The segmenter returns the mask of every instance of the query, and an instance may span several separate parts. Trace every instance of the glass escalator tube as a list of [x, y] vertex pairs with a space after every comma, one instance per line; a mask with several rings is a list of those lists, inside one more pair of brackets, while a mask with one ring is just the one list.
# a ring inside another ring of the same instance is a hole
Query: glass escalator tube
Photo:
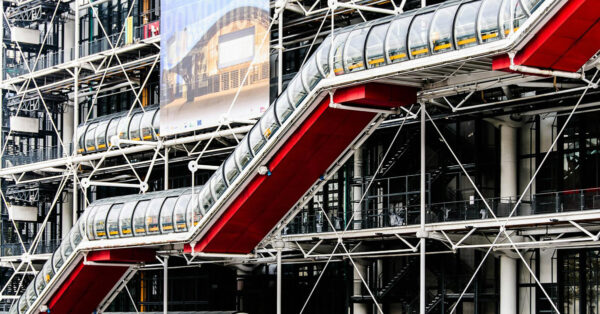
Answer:
[[291, 105], [295, 108], [302, 102], [307, 95], [307, 92], [303, 83], [300, 75], [296, 75], [288, 85], [287, 89], [287, 93], [288, 99]]
[[29, 284], [25, 292], [24, 296], [26, 296], [26, 300], [28, 304], [28, 307], [31, 307], [36, 300], [37, 299], [37, 295], [33, 284]]
[[143, 112], [139, 112], [135, 114], [134, 114], [131, 120], [129, 127], [129, 139], [135, 141], [139, 141], [141, 140], [140, 131], [140, 125], [142, 117]]
[[236, 148], [234, 152], [236, 160], [241, 169], [243, 170], [253, 158], [254, 156], [251, 151], [250, 149], [249, 142], [249, 136], [245, 136], [241, 141]]
[[479, 38], [477, 30], [477, 17], [481, 5], [481, 1], [475, 1], [473, 2], [465, 3], [460, 6], [456, 15], [454, 26], [454, 38], [457, 49], [461, 49], [477, 45], [479, 42]]
[[375, 25], [370, 29], [365, 46], [366, 65], [369, 69], [385, 65], [387, 64], [385, 54], [385, 41], [388, 30], [391, 22], [384, 23]]
[[96, 151], [95, 136], [95, 131], [97, 127], [98, 123], [92, 123], [88, 128], [85, 134], [85, 150], [87, 153], [91, 153]]
[[106, 230], [108, 238], [120, 238], [119, 231], [119, 217], [124, 206], [123, 202], [118, 204], [114, 204], [111, 208], [107, 216], [106, 221]]
[[412, 16], [402, 16], [392, 21], [386, 34], [385, 46], [385, 52], [388, 63], [395, 63], [403, 61], [408, 60], [408, 53], [406, 44], [407, 40], [409, 26], [412, 18]]
[[454, 20], [458, 5], [453, 5], [440, 8], [435, 12], [431, 25], [430, 32], [431, 49], [434, 55], [435, 54], [454, 50], [453, 29]]
[[147, 111], [143, 114], [140, 125], [141, 137], [141, 139], [145, 141], [149, 141], [155, 139], [153, 125], [153, 121], [156, 114], [157, 110], [150, 110], [152, 111]]
[[302, 75], [307, 87], [309, 91], [312, 91], [319, 82], [323, 77], [317, 66], [317, 56], [321, 49], [319, 49], [316, 53], [311, 56], [301, 70]]
[[119, 138], [122, 139], [128, 140], [129, 138], [129, 125], [132, 117], [130, 116], [123, 116], [119, 121], [117, 129]]
[[262, 148], [266, 142], [266, 141], [261, 131], [260, 122], [256, 123], [254, 127], [252, 128], [247, 137], [249, 138], [250, 147], [252, 150], [253, 155], [256, 156], [258, 153]]
[[120, 118], [116, 117], [112, 119], [111, 119], [108, 125], [106, 135], [106, 143], [108, 147], [112, 146], [112, 145], [111, 141], [113, 137], [118, 135], [118, 124], [120, 120]]
[[[188, 230], [197, 225], [202, 218], [210, 209], [215, 202], [209, 187], [213, 184], [209, 181], [207, 182], [199, 193], [198, 202], [198, 206], [188, 206], [188, 211], [187, 215], [188, 223]], [[189, 204], [193, 205], [192, 203]]]
[[18, 302], [13, 303], [9, 310], [8, 314], [19, 314], [18, 303], [19, 300], [16, 301]]
[[479, 11], [478, 22], [478, 28], [479, 38], [482, 43], [490, 42], [501, 39], [499, 28], [500, 30], [499, 21], [500, 11], [503, 0], [483, 0], [482, 4]]
[[106, 120], [99, 123], [95, 133], [96, 149], [98, 151], [107, 149], [107, 130], [110, 120]]
[[[527, 19], [526, 13], [523, 9], [519, 0], [504, 0], [502, 7], [500, 21], [501, 21], [502, 31], [503, 36], [506, 37], [512, 32], [516, 32]], [[510, 26], [512, 21], [512, 27]]]
[[540, 7], [540, 5], [545, 1], [543, 0], [523, 0], [524, 5], [527, 10], [531, 13], [532, 13]]
[[138, 200], [131, 200], [133, 201], [126, 202], [123, 206], [119, 215], [119, 237], [133, 237], [133, 224], [132, 220], [133, 218], [133, 214], [138, 203]]
[[64, 262], [61, 251], [59, 248], [58, 250], [56, 250], [52, 256], [52, 264], [55, 275], [56, 274]]
[[109, 204], [100, 205], [97, 209], [93, 219], [93, 227], [94, 239], [107, 239], [106, 225], [106, 221], [108, 214], [110, 210], [113, 205]]
[[211, 180], [210, 179], [211, 185], [211, 191], [213, 194], [214, 199], [217, 200], [221, 197], [227, 188], [227, 184], [225, 180], [224, 179], [223, 166], [220, 166], [214, 173]]
[[77, 140], [78, 146], [77, 153], [81, 154], [85, 152], [85, 137], [87, 129], [90, 126], [87, 124], [83, 125], [78, 126], [77, 131], [77, 135], [78, 139]]
[[43, 290], [46, 287], [47, 283], [44, 279], [44, 270], [42, 267], [42, 269], [36, 276], [34, 281], [35, 285], [36, 293], [39, 295]]
[[429, 56], [431, 52], [429, 46], [429, 31], [434, 12], [429, 12], [431, 13], [427, 13], [416, 15], [412, 21], [409, 31], [408, 38], [408, 43], [409, 57], [412, 59], [416, 59], [425, 57]]
[[345, 45], [343, 52], [343, 60], [344, 70], [346, 73], [350, 73], [363, 70], [365, 69], [365, 59], [364, 52], [365, 42], [370, 29], [370, 26], [359, 26], [352, 30], [349, 34], [347, 39]]
[[157, 110], [155, 115], [153, 119], [153, 125], [154, 133], [154, 137], [157, 138], [160, 136], [160, 110]]
[[95, 240], [96, 238], [94, 229], [94, 221], [95, 215], [97, 211], [102, 205], [97, 204], [92, 206], [86, 210], [88, 213], [86, 217], [86, 230], [87, 234], [86, 234], [89, 240]]
[[333, 71], [336, 76], [345, 74], [343, 63], [343, 53], [346, 40], [350, 32], [346, 31], [347, 32], [340, 33], [334, 37], [333, 44], [331, 51], [333, 63]]
[[46, 284], [47, 285], [54, 276], [55, 273], [52, 264], [52, 260], [50, 259], [48, 259], [42, 268], [43, 278]]
[[26, 300], [25, 294], [22, 294], [18, 301], [18, 305], [19, 313], [24, 314], [26, 313], [29, 308], [28, 302]]
[[160, 213], [159, 221], [160, 225], [160, 232], [164, 234], [165, 233], [170, 233], [174, 232], [174, 225], [173, 221], [174, 211], [179, 198], [178, 194], [167, 198], [163, 204]]
[[137, 203], [134, 211], [132, 221], [132, 228], [134, 236], [146, 236], [146, 213], [150, 200], [142, 200]]
[[174, 212], [173, 217], [175, 232], [187, 232], [186, 212], [188, 207], [198, 206], [197, 197], [198, 199], [198, 193], [194, 193], [192, 197], [191, 191], [180, 196], [176, 204]]
[[322, 76], [323, 77], [327, 77], [330, 72], [329, 62], [331, 43], [332, 45], [331, 35], [328, 35], [321, 44], [319, 48], [315, 54], [316, 58], [317, 66]]
[[280, 126], [278, 119], [275, 113], [275, 106], [271, 105], [263, 115], [260, 120], [261, 128], [264, 136], [266, 140], [269, 140], [278, 130]]
[[67, 236], [61, 241], [60, 248], [65, 259], [65, 262], [69, 258], [74, 251], [74, 248], [71, 242], [71, 233], [73, 229], [72, 229]]

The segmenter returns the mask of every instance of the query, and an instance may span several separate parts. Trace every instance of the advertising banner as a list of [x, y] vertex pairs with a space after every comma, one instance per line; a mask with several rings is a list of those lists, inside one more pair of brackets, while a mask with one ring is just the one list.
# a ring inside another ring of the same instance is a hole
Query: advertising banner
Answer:
[[[269, 23], [269, 0], [161, 0], [161, 17], [160, 104], [161, 108], [160, 135], [167, 136], [216, 126], [224, 119], [231, 121], [248, 119], [258, 117], [269, 106], [269, 40], [267, 31]], [[229, 109], [248, 70], [248, 76], [231, 110]]]

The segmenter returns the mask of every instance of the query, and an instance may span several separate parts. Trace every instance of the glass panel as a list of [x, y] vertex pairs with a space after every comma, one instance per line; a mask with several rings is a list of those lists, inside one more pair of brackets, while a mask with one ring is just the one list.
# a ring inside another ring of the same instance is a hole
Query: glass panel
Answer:
[[153, 120], [153, 124], [155, 135], [156, 137], [160, 136], [160, 111], [158, 110]]
[[393, 63], [403, 61], [408, 59], [406, 45], [407, 32], [411, 19], [410, 17], [406, 17], [393, 21], [387, 34], [386, 41], [386, 49], [388, 61], [389, 63]]
[[129, 121], [131, 120], [131, 116], [125, 116], [120, 119], [118, 126], [118, 134], [120, 139], [129, 139], [129, 131], [128, 133], [129, 127]]
[[232, 183], [237, 177], [240, 173], [240, 172], [235, 162], [235, 159], [233, 154], [231, 154], [226, 161], [224, 167], [225, 177], [228, 183], [228, 185]]
[[433, 53], [439, 53], [447, 51], [453, 50], [453, 40], [452, 36], [454, 17], [458, 6], [450, 6], [452, 7], [447, 7], [437, 10], [433, 19], [431, 29], [431, 40], [433, 49]]
[[430, 53], [428, 41], [429, 28], [433, 13], [426, 13], [428, 14], [419, 15], [414, 18], [410, 28], [408, 44], [411, 58], [415, 59], [425, 57]]
[[304, 80], [306, 83], [309, 89], [312, 90], [318, 83], [322, 78], [322, 76], [317, 67], [316, 60], [317, 59], [313, 56], [314, 57], [309, 58], [306, 63], [304, 67], [302, 69], [302, 73]]
[[33, 303], [34, 303], [37, 298], [37, 296], [34, 289], [34, 286], [30, 284], [27, 288], [25, 294], [27, 298], [27, 301], [30, 307]]
[[189, 202], [187, 207], [186, 210], [186, 218], [187, 228], [188, 230], [192, 228], [192, 217], [194, 220], [194, 224], [193, 224], [195, 227], [202, 217], [202, 213], [200, 211], [199, 196], [202, 191], [198, 191], [198, 192], [194, 194], [193, 199]]
[[141, 134], [142, 140], [151, 140], [154, 138], [153, 133], [153, 121], [156, 111], [157, 110], [151, 110], [153, 111], [148, 111], [144, 113], [140, 124]]
[[133, 235], [132, 224], [132, 217], [138, 201], [131, 201], [126, 203], [125, 203], [122, 209], [119, 218], [119, 228], [121, 237], [130, 237]]
[[[78, 219], [77, 224], [77, 225], [79, 228], [81, 235], [86, 235], [87, 221], [87, 217], [89, 213], [90, 209], [90, 207], [83, 212], [82, 216]], [[90, 206], [93, 207], [93, 206], [94, 205]]]
[[96, 138], [96, 146], [98, 150], [102, 150], [107, 148], [107, 141], [106, 133], [109, 121], [107, 119], [106, 121], [100, 122], [96, 130], [95, 136]]
[[194, 199], [190, 204], [190, 200], [192, 196], [191, 194], [185, 194], [180, 196], [176, 204], [174, 212], [175, 232], [182, 232], [187, 231], [186, 218], [186, 210], [189, 204], [197, 207], [197, 195], [199, 194], [194, 194]]
[[93, 205], [92, 207], [87, 209], [86, 211], [88, 212], [87, 216], [85, 218], [86, 222], [86, 226], [87, 236], [89, 240], [93, 240], [95, 239], [94, 228], [94, 218], [96, 211], [98, 207]]
[[[512, 30], [515, 33], [526, 20], [527, 16], [521, 5], [521, 2], [517, 0], [506, 0], [503, 4], [502, 16], [501, 17], [503, 33], [505, 37], [509, 35], [511, 31], [511, 20], [513, 25]], [[515, 16], [511, 19], [511, 10]]]
[[110, 122], [108, 126], [107, 131], [106, 139], [107, 143], [105, 143], [109, 146], [113, 146], [111, 144], [111, 141], [112, 137], [117, 135], [118, 133], [117, 127], [120, 119], [118, 118], [113, 118]]
[[145, 222], [146, 216], [146, 212], [148, 205], [150, 201], [148, 200], [144, 200], [139, 202], [136, 206], [132, 221], [133, 228], [133, 232], [134, 236], [142, 236], [146, 234], [146, 226]]
[[43, 269], [43, 274], [44, 278], [43, 278], [46, 284], [50, 282], [50, 281], [53, 277], [55, 273], [53, 268], [51, 260], [49, 260], [44, 264]]
[[247, 136], [243, 138], [243, 139], [238, 145], [234, 152], [239, 166], [240, 166], [243, 170], [253, 157], [250, 151], [248, 144], [249, 136]]
[[70, 233], [71, 244], [73, 245], [73, 248], [76, 248], [80, 243], [82, 239], [82, 235], [79, 229], [80, 228], [75, 227], [74, 229], [73, 227]]
[[523, 0], [525, 7], [530, 11], [528, 12], [532, 13], [545, 1], [543, 0]]
[[343, 52], [345, 44], [347, 38], [349, 33], [345, 32], [347, 33], [340, 34], [335, 37], [332, 50], [333, 56], [333, 67], [335, 75], [340, 75], [344, 74], [343, 61]]
[[102, 239], [107, 238], [106, 231], [106, 218], [110, 209], [112, 205], [113, 204], [107, 204], [99, 207], [94, 216], [94, 229], [95, 239]]
[[160, 227], [162, 233], [170, 233], [174, 231], [173, 223], [173, 219], [174, 209], [178, 199], [177, 195], [166, 199], [161, 209], [160, 216]]
[[86, 132], [85, 132], [88, 126], [89, 125], [82, 125], [84, 126], [79, 126], [77, 130], [78, 142], [78, 153], [82, 153], [85, 152], [85, 136]]
[[482, 1], [473, 2], [461, 5], [458, 11], [455, 22], [455, 37], [457, 48], [459, 49], [473, 46], [478, 44], [477, 37], [476, 22], [479, 9]]
[[345, 50], [343, 56], [344, 57], [345, 69], [349, 73], [366, 69], [365, 68], [364, 59], [364, 49], [366, 37], [368, 33], [369, 29], [368, 27], [362, 27], [351, 31], [346, 42]]
[[94, 124], [91, 124], [86, 132], [85, 139], [85, 146], [86, 152], [93, 152], [96, 150], [95, 139], [95, 131], [98, 124], [96, 123], [92, 123]]
[[136, 113], [131, 120], [131, 122], [129, 128], [129, 137], [131, 140], [138, 141], [140, 140], [140, 124], [142, 116], [142, 113]]
[[378, 67], [386, 64], [385, 54], [384, 47], [385, 39], [388, 28], [390, 24], [386, 22], [385, 24], [377, 25], [371, 28], [366, 44], [366, 50], [367, 68], [373, 68]]
[[46, 282], [44, 281], [44, 277], [43, 270], [39, 272], [35, 278], [35, 288], [38, 295], [40, 294], [45, 287], [46, 286]]
[[[200, 206], [197, 208], [193, 208], [194, 210], [193, 214], [194, 218], [194, 226], [196, 225], [197, 221], [199, 221], [203, 215], [207, 213], [215, 202], [210, 191], [208, 183], [202, 190], [199, 197], [199, 202]], [[192, 217], [189, 217], [189, 218], [191, 222]]]
[[26, 300], [26, 298], [25, 296], [21, 296], [18, 301], [19, 312], [23, 314], [28, 310], [29, 306]]
[[282, 123], [286, 121], [289, 116], [293, 113], [294, 109], [289, 103], [289, 100], [287, 95], [288, 89], [285, 90], [280, 96], [277, 100], [275, 104], [276, 108], [276, 112], [279, 119]]
[[106, 223], [106, 228], [108, 233], [108, 237], [111, 238], [118, 238], [119, 236], [119, 217], [124, 206], [124, 204], [115, 204], [117, 205], [113, 205], [108, 215]]
[[330, 69], [329, 68], [329, 59], [331, 44], [331, 36], [329, 35], [321, 44], [320, 48], [319, 49], [316, 54], [317, 56], [317, 64], [322, 75], [325, 77], [329, 74]]
[[70, 232], [62, 241], [60, 247], [61, 251], [62, 249], [62, 255], [66, 258], [64, 259], [68, 259], [72, 253], [74, 248], [73, 247], [70, 238]]
[[249, 134], [249, 139], [250, 147], [252, 148], [252, 152], [256, 155], [264, 145], [266, 142], [261, 132], [259, 124], [257, 123], [252, 129]]
[[292, 106], [297, 107], [303, 101], [307, 94], [302, 83], [301, 79], [299, 75], [296, 75], [290, 84], [288, 85], [287, 92], [289, 100]]
[[492, 41], [500, 39], [499, 36], [499, 30], [498, 21], [502, 0], [484, 0], [479, 15], [479, 20], [480, 38], [483, 43]]
[[[151, 200], [146, 211], [146, 226], [147, 234], [151, 235], [152, 234], [160, 234], [159, 225], [159, 217], [162, 206], [166, 198], [162, 197], [160, 198], [156, 198]], [[136, 233], [137, 231], [137, 224], [136, 226]]]
[[264, 137], [268, 140], [279, 128], [279, 124], [276, 117], [275, 116], [275, 112], [274, 110], [275, 106], [271, 105], [263, 115], [260, 120], [261, 126], [261, 128], [263, 132]]
[[212, 192], [215, 199], [216, 201], [223, 194], [227, 187], [226, 183], [223, 178], [223, 170], [221, 165], [215, 172], [210, 180]]
[[55, 274], [60, 268], [63, 264], [63, 258], [61, 253], [60, 250], [58, 250], [53, 254], [52, 261]]

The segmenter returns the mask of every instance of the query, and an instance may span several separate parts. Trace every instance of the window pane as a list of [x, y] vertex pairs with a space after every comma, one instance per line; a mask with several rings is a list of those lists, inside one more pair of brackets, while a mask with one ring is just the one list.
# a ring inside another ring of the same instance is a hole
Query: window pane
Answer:
[[277, 100], [275, 104], [276, 108], [276, 112], [280, 121], [285, 122], [289, 116], [293, 113], [294, 109], [289, 103], [289, 100], [287, 96], [287, 90], [288, 92], [287, 88], [286, 91], [281, 94]]
[[243, 170], [249, 162], [253, 158], [248, 145], [249, 136], [246, 136], [239, 144], [235, 150], [234, 155], [235, 153], [235, 155], [239, 165]]
[[357, 29], [353, 30], [349, 35], [347, 40], [344, 54], [345, 68], [348, 73], [358, 71], [365, 69], [364, 60], [364, 48], [366, 37], [368, 33], [369, 29], [368, 27], [364, 27]]
[[480, 38], [483, 43], [488, 42], [500, 39], [498, 29], [498, 21], [500, 9], [503, 0], [484, 0], [484, 1], [480, 10], [479, 16]]
[[279, 128], [279, 122], [278, 124], [277, 119], [275, 116], [274, 107], [272, 104], [263, 115], [260, 120], [264, 137], [268, 140]]
[[388, 62], [393, 63], [403, 61], [408, 59], [407, 54], [406, 44], [407, 32], [411, 19], [410, 17], [405, 17], [400, 19], [399, 19], [392, 22], [386, 38], [386, 48], [387, 52]]
[[455, 38], [458, 49], [464, 48], [476, 45], [478, 44], [477, 37], [476, 23], [477, 17], [481, 3], [481, 1], [477, 1], [461, 5], [458, 11], [455, 23]]
[[[199, 200], [200, 207], [198, 208], [199, 212], [198, 213], [194, 213], [195, 219], [196, 220], [198, 220], [202, 217], [197, 217], [203, 215], [207, 213], [208, 212], [215, 201], [213, 198], [209, 188], [209, 184], [207, 183], [200, 193]], [[200, 214], [202, 215], [197, 215]]]
[[82, 153], [85, 152], [85, 140], [86, 130], [88, 126], [89, 125], [82, 125], [84, 126], [80, 126], [77, 128], [78, 146], [78, 153]]
[[52, 260], [55, 273], [58, 271], [63, 264], [63, 260], [62, 255], [60, 250], [57, 250], [53, 255]]
[[136, 206], [135, 211], [133, 215], [133, 219], [132, 223], [133, 227], [133, 234], [136, 236], [141, 236], [146, 235], [146, 223], [145, 225], [146, 211], [150, 200], [144, 200], [139, 202]]
[[85, 147], [87, 152], [93, 152], [96, 150], [95, 137], [95, 131], [98, 124], [96, 123], [92, 123], [94, 124], [91, 124], [86, 132], [85, 139]]
[[429, 53], [429, 47], [428, 40], [429, 28], [433, 13], [429, 13], [427, 14], [419, 15], [415, 17], [411, 25], [409, 35], [409, 49], [411, 58], [417, 58], [426, 57]]
[[115, 204], [117, 205], [113, 205], [108, 215], [106, 223], [106, 227], [109, 239], [110, 238], [115, 238], [119, 237], [119, 217], [122, 209], [124, 205], [122, 204]]
[[[192, 196], [191, 194], [185, 194], [181, 195], [177, 201], [173, 215], [174, 217], [175, 232], [182, 232], [187, 231], [186, 220], [186, 210], [189, 204], [190, 204], [190, 200]], [[197, 204], [197, 194], [195, 194], [194, 202], [191, 204]]]
[[86, 222], [86, 226], [87, 236], [89, 240], [94, 240], [95, 238], [94, 225], [94, 218], [96, 211], [98, 208], [98, 206], [92, 206], [86, 210], [88, 213], [86, 217], [85, 216]]
[[106, 135], [106, 133], [109, 121], [107, 119], [106, 121], [100, 122], [95, 134], [97, 147], [98, 150], [102, 150], [107, 148]]
[[304, 76], [304, 80], [311, 91], [314, 87], [315, 87], [322, 78], [322, 76], [317, 67], [316, 59], [314, 55], [312, 57], [308, 59], [305, 65], [302, 69], [302, 75]]
[[129, 137], [131, 140], [138, 141], [140, 140], [140, 125], [141, 121], [142, 113], [136, 113], [131, 120], [131, 122], [129, 128]]
[[219, 167], [215, 172], [210, 180], [212, 192], [215, 199], [216, 200], [223, 194], [227, 187], [226, 183], [223, 177], [223, 171], [222, 167]]
[[160, 136], [160, 111], [158, 111], [155, 116], [153, 120], [153, 124], [155, 135], [156, 137]]
[[532, 13], [539, 8], [539, 6], [545, 1], [543, 0], [523, 0], [525, 7], [530, 11], [528, 12]]
[[129, 139], [129, 131], [128, 133], [129, 127], [129, 121], [131, 120], [131, 116], [125, 116], [120, 119], [118, 126], [118, 130], [119, 138], [122, 139]]
[[266, 142], [261, 132], [259, 124], [257, 123], [252, 129], [249, 134], [249, 138], [250, 146], [254, 155], [256, 155], [264, 145]]
[[343, 61], [343, 52], [345, 44], [346, 39], [349, 33], [344, 33], [336, 36], [334, 40], [333, 49], [333, 67], [335, 75], [339, 75], [344, 74]]
[[148, 111], [144, 113], [140, 124], [141, 134], [142, 140], [151, 140], [154, 138], [153, 133], [154, 133], [153, 128], [153, 120], [156, 113], [156, 110], [151, 110], [153, 111]]
[[369, 33], [366, 45], [366, 49], [367, 67], [370, 68], [378, 67], [386, 64], [385, 59], [385, 55], [384, 46], [386, 34], [390, 23], [387, 23], [375, 26], [374, 26]]
[[321, 44], [320, 48], [319, 49], [316, 54], [317, 56], [317, 64], [323, 76], [327, 76], [328, 75], [330, 70], [329, 67], [329, 59], [331, 44], [331, 39], [330, 34]]
[[108, 126], [107, 134], [106, 138], [107, 142], [106, 144], [109, 146], [113, 146], [111, 144], [111, 141], [112, 137], [117, 135], [118, 133], [117, 127], [118, 125], [119, 119], [117, 118], [113, 118], [110, 122]]
[[[504, 36], [508, 36], [511, 31], [511, 21], [512, 19], [512, 31], [515, 33], [526, 20], [527, 16], [521, 5], [521, 2], [518, 0], [506, 0], [503, 4], [502, 17], [501, 15], [502, 27]], [[515, 15], [511, 18], [511, 12]]]
[[438, 53], [453, 50], [453, 40], [452, 36], [454, 17], [457, 7], [458, 6], [450, 6], [452, 7], [447, 7], [437, 10], [433, 19], [431, 29], [431, 35], [430, 33], [433, 49], [433, 53]]
[[297, 107], [303, 101], [307, 94], [302, 83], [301, 77], [300, 75], [296, 75], [292, 81], [288, 86], [288, 92], [287, 92], [289, 100], [292, 105], [292, 106]]
[[174, 196], [166, 199], [162, 207], [160, 214], [160, 224], [162, 233], [169, 233], [174, 231], [173, 224], [173, 217], [175, 206], [178, 200], [178, 196]]
[[[160, 234], [159, 225], [159, 217], [162, 206], [166, 198], [162, 197], [160, 198], [155, 198], [151, 200], [146, 211], [146, 220], [145, 224], [146, 224], [145, 228], [148, 235], [155, 234]], [[136, 226], [136, 232], [137, 230], [137, 224]]]
[[231, 154], [226, 161], [225, 164], [224, 168], [226, 180], [227, 180], [228, 184], [230, 184], [236, 179], [240, 172], [235, 162], [235, 159], [233, 154]]
[[108, 205], [103, 205], [99, 207], [96, 211], [96, 213], [94, 216], [94, 231], [95, 239], [102, 239], [107, 237], [106, 235], [106, 231], [105, 224], [108, 212], [111, 206], [111, 205], [106, 204]]
[[132, 216], [137, 204], [137, 201], [126, 202], [121, 211], [119, 218], [119, 228], [121, 237], [130, 237], [133, 235], [132, 224]]

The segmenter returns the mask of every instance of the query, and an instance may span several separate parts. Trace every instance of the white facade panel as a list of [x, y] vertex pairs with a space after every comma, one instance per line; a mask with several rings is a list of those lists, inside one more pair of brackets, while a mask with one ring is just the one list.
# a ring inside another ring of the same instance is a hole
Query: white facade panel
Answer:
[[40, 31], [38, 30], [15, 27], [11, 27], [11, 40], [22, 43], [38, 45], [40, 44]]
[[22, 221], [37, 222], [37, 207], [29, 206], [25, 206], [11, 205], [8, 207], [9, 219], [17, 221]]
[[16, 132], [37, 133], [39, 132], [38, 119], [34, 118], [23, 117], [15, 116], [10, 116], [10, 125], [11, 131]]

